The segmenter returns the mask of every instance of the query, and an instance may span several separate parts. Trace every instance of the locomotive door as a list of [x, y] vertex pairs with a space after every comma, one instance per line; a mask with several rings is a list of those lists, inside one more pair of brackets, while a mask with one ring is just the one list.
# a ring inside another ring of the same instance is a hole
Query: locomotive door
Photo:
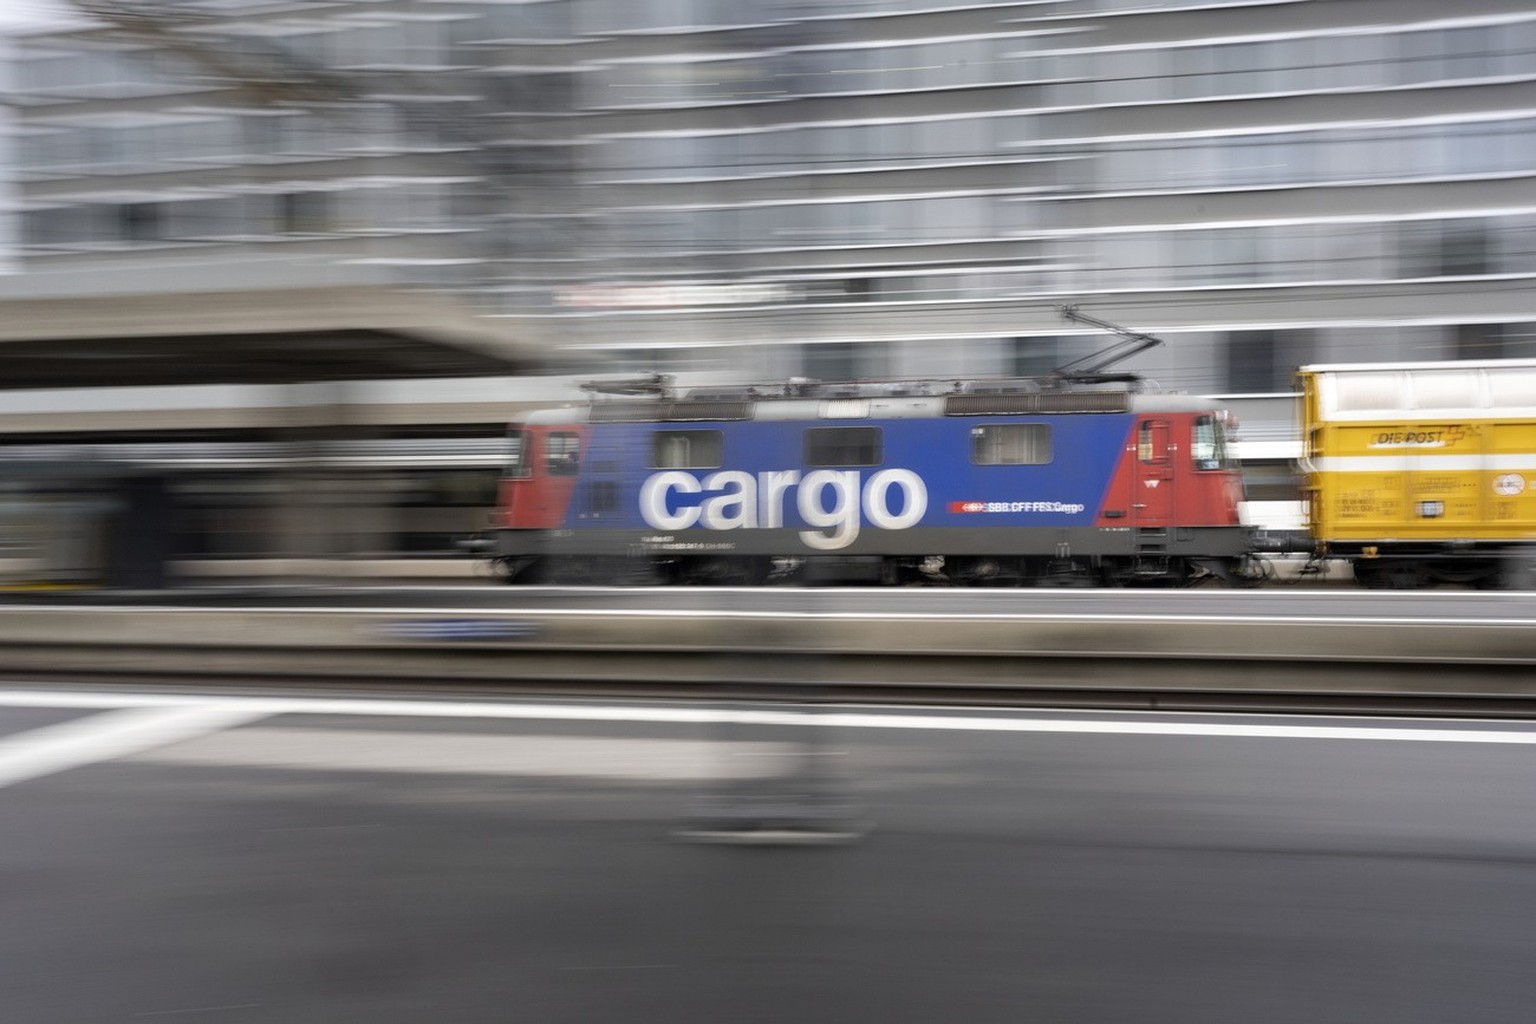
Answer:
[[1135, 489], [1132, 505], [1134, 526], [1167, 526], [1172, 520], [1173, 498], [1173, 468], [1170, 424], [1167, 420], [1146, 419], [1139, 422], [1137, 428], [1137, 467]]

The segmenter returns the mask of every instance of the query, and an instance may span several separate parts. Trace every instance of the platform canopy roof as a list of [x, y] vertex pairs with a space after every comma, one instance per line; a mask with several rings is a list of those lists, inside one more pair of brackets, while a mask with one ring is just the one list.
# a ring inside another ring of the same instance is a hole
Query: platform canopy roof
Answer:
[[344, 283], [208, 290], [63, 294], [29, 293], [27, 275], [16, 275], [0, 285], [0, 389], [221, 384], [279, 384], [368, 379], [498, 376], [537, 373], [548, 349], [504, 321], [478, 316], [433, 292], [390, 285]]

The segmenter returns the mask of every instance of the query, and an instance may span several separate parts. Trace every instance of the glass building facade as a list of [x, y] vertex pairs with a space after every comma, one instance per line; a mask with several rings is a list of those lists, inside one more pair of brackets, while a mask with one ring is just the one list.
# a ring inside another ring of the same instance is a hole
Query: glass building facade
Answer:
[[169, 282], [188, 261], [240, 275], [254, 262], [364, 265], [459, 295], [479, 309], [550, 337], [550, 367], [717, 371], [756, 377], [941, 376], [1042, 371], [1104, 344], [1058, 317], [1067, 303], [1168, 339], [1130, 365], [1170, 387], [1212, 393], [1286, 391], [1300, 362], [1536, 356], [1536, 2], [1384, 0], [1201, 3], [1070, 0], [958, 4], [935, 0], [377, 0], [343, 3], [189, 0], [161, 5], [157, 25], [27, 36], [16, 46], [16, 156], [24, 269], [33, 273], [163, 266]]

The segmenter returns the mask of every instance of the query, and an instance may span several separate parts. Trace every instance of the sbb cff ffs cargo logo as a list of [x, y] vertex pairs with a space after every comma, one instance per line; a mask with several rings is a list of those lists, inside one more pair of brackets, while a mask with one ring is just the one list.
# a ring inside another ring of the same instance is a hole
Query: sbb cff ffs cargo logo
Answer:
[[681, 531], [697, 525], [710, 530], [782, 528], [791, 493], [799, 519], [813, 529], [799, 531], [799, 538], [810, 548], [833, 551], [854, 543], [864, 523], [883, 530], [903, 530], [918, 524], [928, 507], [928, 494], [923, 479], [909, 469], [885, 469], [864, 480], [860, 471], [818, 470], [803, 475], [797, 470], [764, 471], [756, 474], [734, 470], [719, 471], [701, 478], [685, 471], [662, 471], [649, 476], [639, 491], [639, 510], [644, 521], [655, 530]]
[[951, 514], [1003, 513], [1041, 513], [1075, 515], [1084, 512], [1087, 507], [1080, 503], [1074, 503], [1054, 501], [1027, 501], [991, 502], [970, 501], [966, 502], [951, 502], [948, 507]]

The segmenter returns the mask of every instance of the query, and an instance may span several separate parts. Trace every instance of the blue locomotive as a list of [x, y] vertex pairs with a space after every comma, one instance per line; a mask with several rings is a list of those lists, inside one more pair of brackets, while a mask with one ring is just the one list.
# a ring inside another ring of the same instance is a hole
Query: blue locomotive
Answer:
[[664, 377], [593, 387], [584, 405], [535, 412], [510, 428], [512, 458], [500, 487], [496, 556], [512, 582], [760, 583], [792, 577], [814, 582], [993, 584], [1179, 585], [1211, 575], [1235, 582], [1248, 578], [1249, 530], [1238, 520], [1243, 488], [1239, 468], [1228, 452], [1226, 412], [1206, 398], [1145, 393], [1137, 378], [1086, 372], [1002, 380], [829, 383], [793, 381], [779, 385], [676, 392]]

